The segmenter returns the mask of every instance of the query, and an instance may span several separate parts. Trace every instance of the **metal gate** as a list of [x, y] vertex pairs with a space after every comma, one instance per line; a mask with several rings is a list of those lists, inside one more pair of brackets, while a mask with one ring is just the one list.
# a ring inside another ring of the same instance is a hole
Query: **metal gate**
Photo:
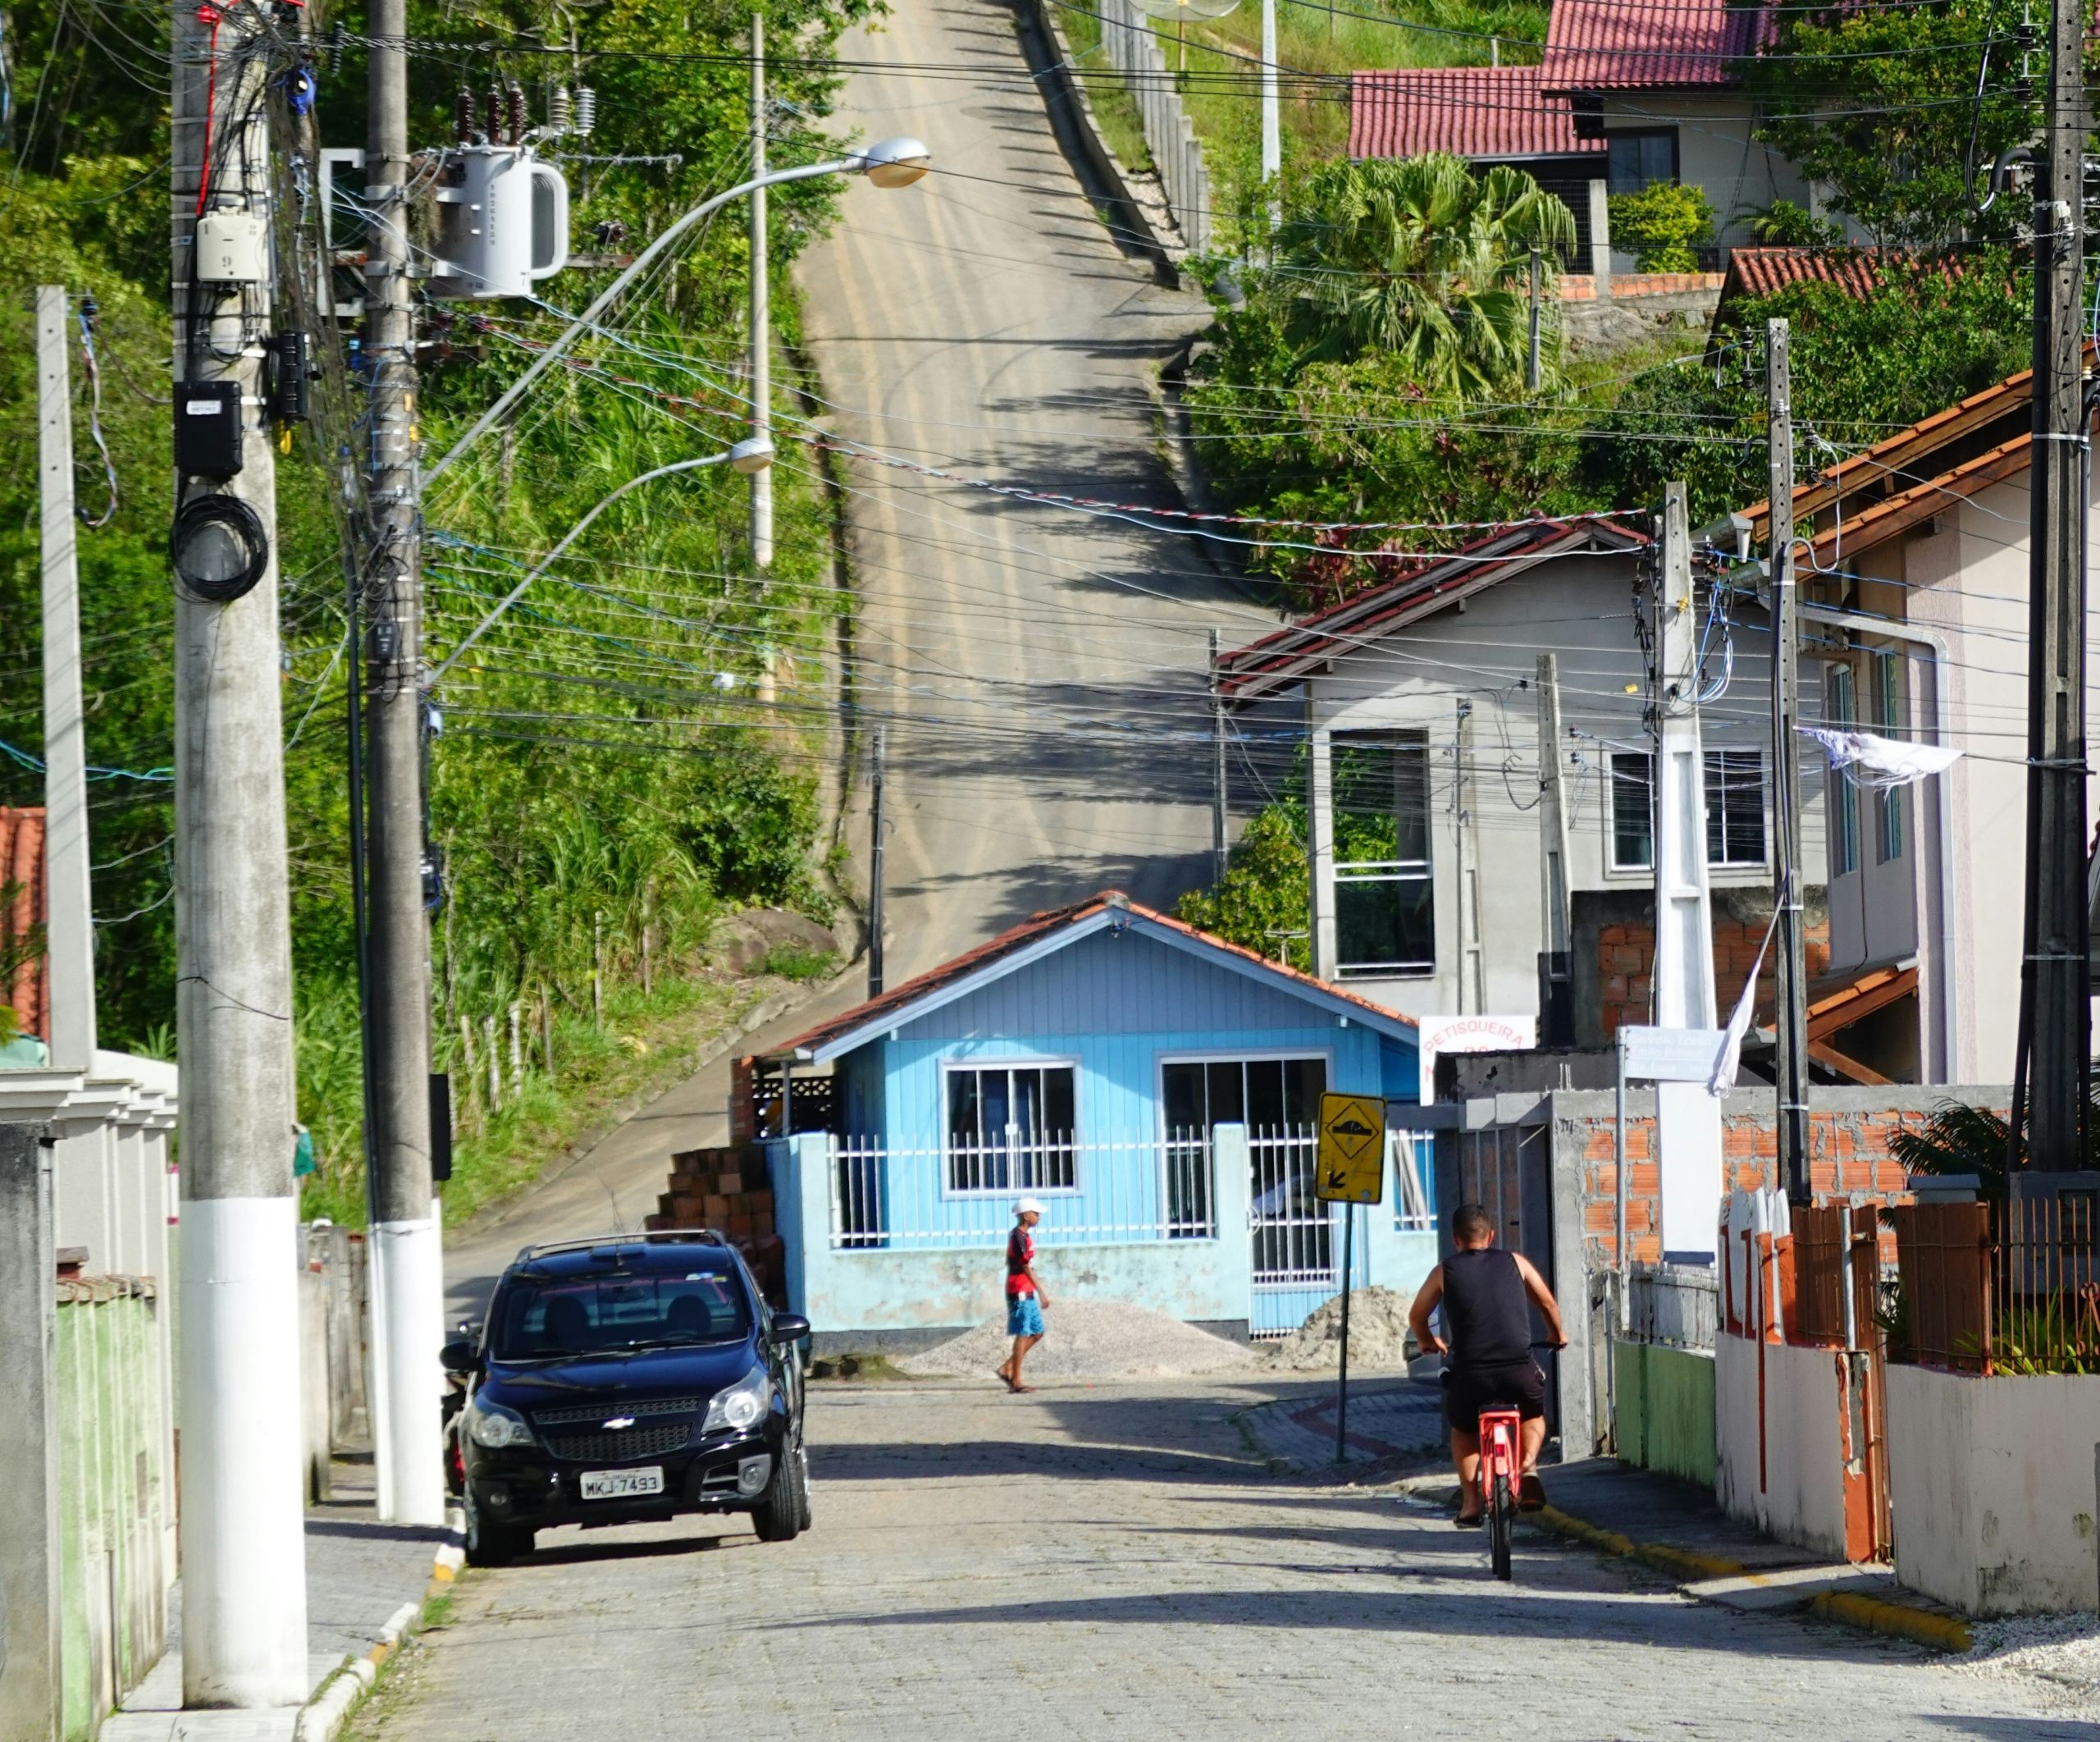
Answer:
[[[1549, 1281], [1555, 1277], [1551, 1196], [1551, 1129], [1545, 1124], [1507, 1125], [1438, 1132], [1435, 1163], [1435, 1205], [1441, 1252], [1448, 1249], [1449, 1218], [1460, 1204], [1481, 1204], [1494, 1221], [1497, 1245], [1524, 1255]], [[1560, 1430], [1559, 1354], [1541, 1347], [1533, 1351], [1546, 1378], [1547, 1415], [1554, 1432]], [[1582, 1301], [1562, 1299], [1564, 1317], [1571, 1318], [1584, 1309]], [[1534, 1336], [1543, 1339], [1543, 1323], [1533, 1310]]]
[[1312, 1127], [1253, 1127], [1248, 1136], [1251, 1171], [1249, 1231], [1252, 1274], [1250, 1333], [1256, 1337], [1280, 1337], [1295, 1328], [1339, 1290], [1337, 1261], [1340, 1244], [1331, 1206], [1315, 1197], [1317, 1134]]

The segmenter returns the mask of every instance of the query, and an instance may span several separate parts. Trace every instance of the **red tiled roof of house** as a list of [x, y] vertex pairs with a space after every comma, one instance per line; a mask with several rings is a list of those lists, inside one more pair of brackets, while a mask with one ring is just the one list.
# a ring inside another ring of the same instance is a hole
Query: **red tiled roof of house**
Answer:
[[1762, 6], [1731, 6], [1727, 0], [1554, 0], [1542, 66], [1544, 89], [1559, 92], [1731, 86], [1738, 81], [1737, 63], [1769, 34], [1771, 16]]
[[[14, 887], [12, 899], [0, 903], [0, 938], [19, 939], [47, 921], [44, 860], [44, 812], [41, 807], [0, 807], [0, 888]], [[18, 966], [10, 984], [0, 984], [0, 1000], [13, 1008], [23, 1032], [49, 1039], [48, 959], [40, 953]]]
[[1721, 300], [1724, 305], [1733, 298], [1770, 296], [1796, 285], [1812, 282], [1833, 284], [1858, 297], [1865, 297], [1879, 288], [1892, 267], [1912, 264], [1919, 258], [1915, 249], [1839, 249], [1752, 245], [1732, 249]]
[[1217, 667], [1219, 690], [1227, 699], [1249, 691], [1258, 683], [1356, 648], [1372, 636], [1440, 609], [1451, 599], [1495, 584], [1519, 565], [1564, 551], [1572, 554], [1600, 546], [1632, 548], [1652, 542], [1646, 533], [1601, 514], [1510, 523], [1486, 531], [1450, 553], [1416, 560], [1389, 580], [1306, 616], [1221, 658]]
[[1108, 889], [1066, 907], [1041, 912], [989, 940], [803, 1033], [775, 1049], [776, 1054], [810, 1052], [897, 1013], [1033, 943], [1112, 908], [1120, 908], [1136, 918], [1171, 930], [1260, 966], [1266, 972], [1356, 1005], [1386, 1022], [1414, 1026], [1414, 1021], [1349, 990], [1287, 966], [1134, 901], [1121, 891]]
[[1538, 66], [1356, 71], [1352, 80], [1349, 153], [1351, 158], [1407, 158], [1430, 152], [1448, 152], [1473, 160], [1599, 153], [1607, 149], [1605, 139], [1577, 139], [1568, 98], [1543, 94]]

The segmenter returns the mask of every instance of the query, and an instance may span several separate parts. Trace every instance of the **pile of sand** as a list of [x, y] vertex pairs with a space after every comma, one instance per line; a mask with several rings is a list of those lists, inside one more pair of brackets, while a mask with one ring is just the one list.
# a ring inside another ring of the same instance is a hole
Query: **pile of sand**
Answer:
[[[1410, 1297], [1383, 1287], [1368, 1286], [1351, 1292], [1349, 1360], [1352, 1371], [1404, 1371], [1407, 1366]], [[1312, 1312], [1297, 1329], [1272, 1347], [1267, 1358], [1271, 1367], [1289, 1371], [1336, 1371], [1340, 1365], [1342, 1299], [1338, 1296]]]
[[[1045, 1310], [1046, 1337], [1026, 1357], [1023, 1378], [1030, 1382], [1185, 1377], [1252, 1368], [1258, 1359], [1252, 1350], [1155, 1310], [1121, 1302], [1054, 1298], [1057, 1303]], [[1012, 1351], [1003, 1312], [941, 1345], [897, 1363], [906, 1373], [917, 1377], [990, 1377]]]

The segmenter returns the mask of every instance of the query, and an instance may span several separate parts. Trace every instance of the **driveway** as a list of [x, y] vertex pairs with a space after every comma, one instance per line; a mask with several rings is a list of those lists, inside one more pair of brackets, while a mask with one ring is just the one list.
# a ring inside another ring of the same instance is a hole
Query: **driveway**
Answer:
[[1013, 1400], [988, 1384], [819, 1389], [811, 1403], [815, 1529], [784, 1546], [707, 1522], [550, 1534], [546, 1551], [514, 1567], [465, 1578], [450, 1621], [428, 1635], [355, 1731], [387, 1742], [569, 1742], [573, 1737], [973, 1742], [989, 1736], [1268, 1739], [1281, 1734], [1560, 1738], [2070, 1738], [2084, 1726], [2045, 1713], [2042, 1686], [1969, 1677], [1916, 1648], [1792, 1618], [1708, 1607], [1523, 1525], [1512, 1585], [1490, 1578], [1480, 1538], [1384, 1493], [1271, 1479], [1246, 1453], [1233, 1413], [1290, 1387], [1188, 1382], [1057, 1389]]
[[[1218, 627], [1230, 647], [1272, 626], [1188, 539], [920, 476], [863, 458], [847, 460], [848, 537], [857, 604], [858, 702], [888, 728], [890, 983], [926, 969], [1039, 909], [1114, 886], [1162, 903], [1208, 880], [1212, 777], [1206, 705], [1207, 631]], [[911, 132], [932, 147], [936, 171], [906, 191], [849, 190], [837, 231], [801, 263], [805, 328], [836, 432], [895, 458], [975, 479], [1134, 505], [1180, 506], [1158, 458], [1151, 385], [1161, 361], [1209, 320], [1200, 297], [1156, 285], [1148, 266], [1119, 252], [1059, 149], [1008, 7], [992, 0], [901, 0], [890, 16], [842, 43], [842, 60], [874, 65], [847, 81], [839, 121], [870, 139]]]

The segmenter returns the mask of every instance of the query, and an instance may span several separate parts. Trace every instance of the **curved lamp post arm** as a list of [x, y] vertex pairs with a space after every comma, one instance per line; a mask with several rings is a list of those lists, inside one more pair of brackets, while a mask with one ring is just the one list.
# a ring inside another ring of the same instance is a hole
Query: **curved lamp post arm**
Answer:
[[431, 675], [423, 688], [432, 690], [450, 669], [481, 637], [604, 511], [619, 498], [641, 485], [673, 473], [716, 465], [737, 460], [744, 444], [738, 449], [702, 458], [682, 460], [651, 469], [619, 485], [594, 505], [569, 529], [550, 551], [522, 578], [514, 588], [469, 632]]
[[422, 473], [422, 482], [426, 487], [448, 469], [474, 442], [491, 428], [548, 367], [586, 331], [669, 245], [695, 225], [726, 204], [757, 188], [862, 170], [868, 159], [860, 155], [776, 171], [728, 189], [687, 211], [660, 232], [621, 274], [523, 372], [434, 465]]

